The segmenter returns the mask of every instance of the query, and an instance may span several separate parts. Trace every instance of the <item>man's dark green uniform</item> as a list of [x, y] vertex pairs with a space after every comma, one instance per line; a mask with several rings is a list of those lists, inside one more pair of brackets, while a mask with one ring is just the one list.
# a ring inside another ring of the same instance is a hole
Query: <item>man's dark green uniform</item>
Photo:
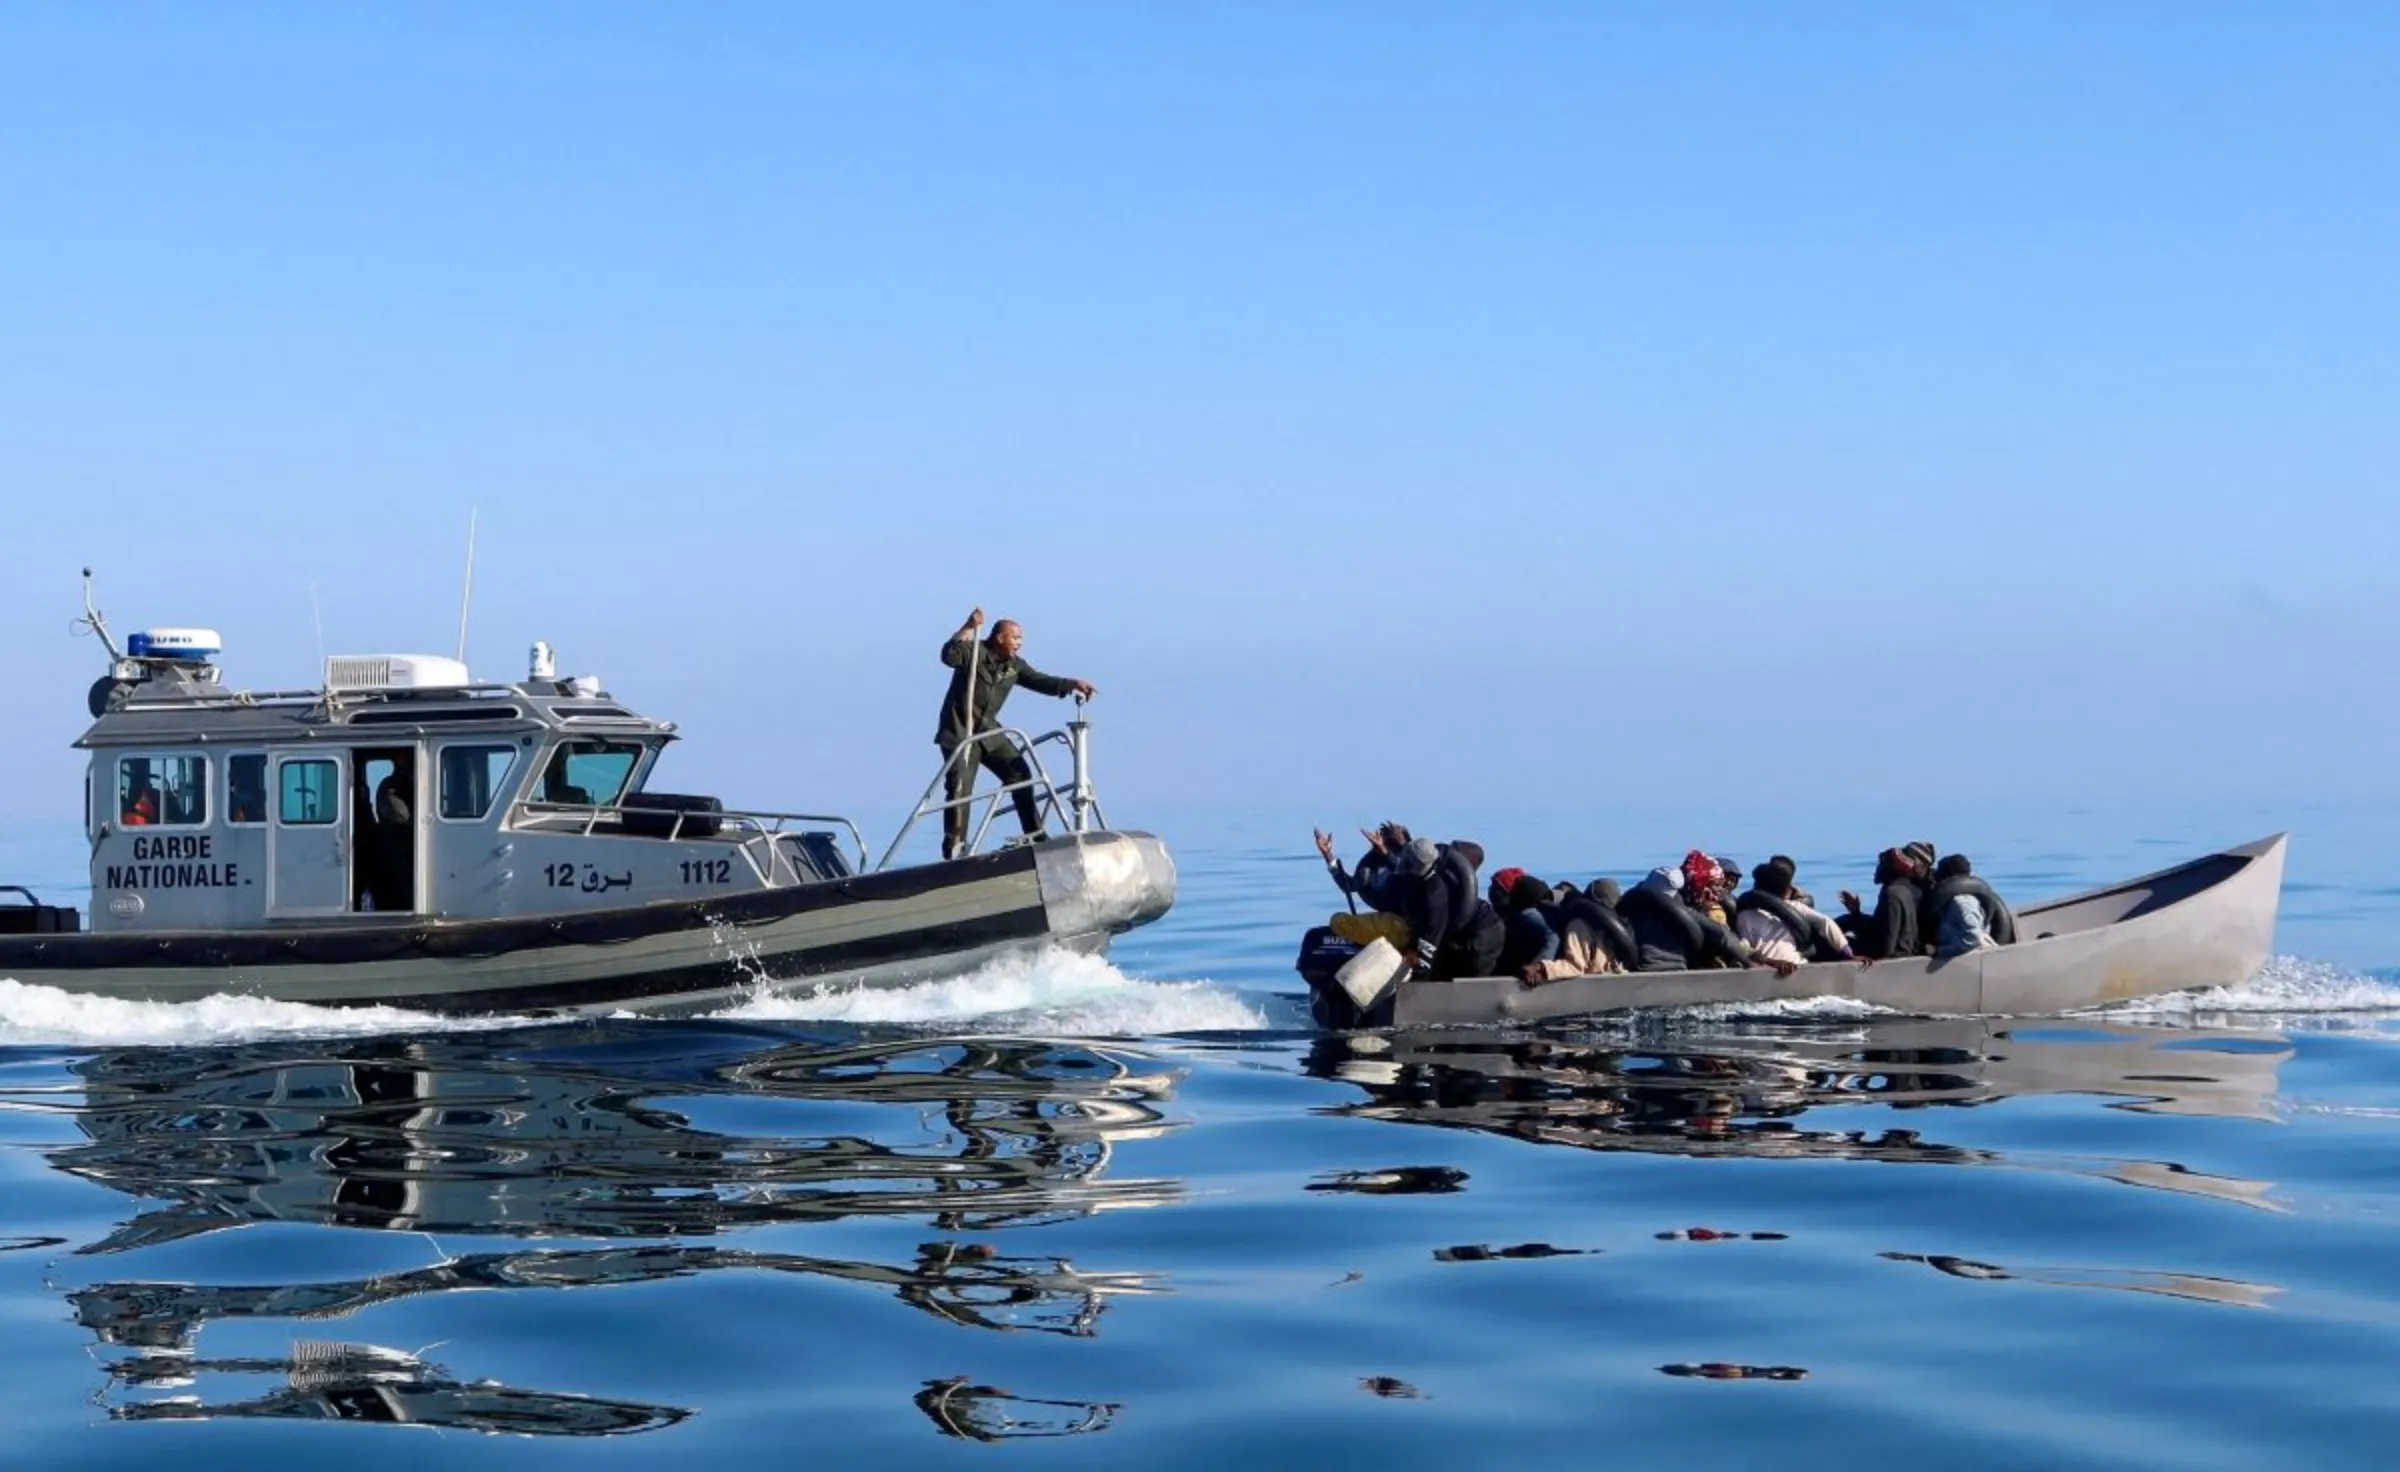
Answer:
[[[954, 671], [941, 710], [936, 740], [946, 759], [975, 732], [974, 749], [949, 770], [948, 795], [953, 802], [971, 795], [978, 766], [989, 768], [1004, 785], [1025, 782], [1031, 778], [1030, 767], [1009, 742], [996, 736], [998, 711], [1011, 691], [1020, 684], [1033, 692], [1058, 698], [1075, 692], [1075, 681], [1040, 672], [1019, 657], [999, 655], [987, 641], [954, 637], [943, 644], [941, 662]], [[944, 816], [944, 856], [962, 849], [966, 838], [968, 806], [947, 807]], [[1042, 830], [1040, 809], [1029, 787], [1011, 793], [1023, 832], [1033, 834]], [[972, 667], [974, 711], [967, 710]]]

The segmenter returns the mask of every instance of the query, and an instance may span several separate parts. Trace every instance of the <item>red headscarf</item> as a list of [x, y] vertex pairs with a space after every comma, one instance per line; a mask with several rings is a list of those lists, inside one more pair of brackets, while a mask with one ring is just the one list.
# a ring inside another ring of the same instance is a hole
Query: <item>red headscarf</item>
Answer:
[[1510, 867], [1499, 870], [1494, 874], [1491, 882], [1501, 894], [1506, 894], [1512, 889], [1516, 880], [1524, 876], [1526, 871], [1519, 867]]
[[1688, 853], [1682, 865], [1686, 896], [1696, 900], [1723, 884], [1723, 871], [1712, 857], [1696, 849]]

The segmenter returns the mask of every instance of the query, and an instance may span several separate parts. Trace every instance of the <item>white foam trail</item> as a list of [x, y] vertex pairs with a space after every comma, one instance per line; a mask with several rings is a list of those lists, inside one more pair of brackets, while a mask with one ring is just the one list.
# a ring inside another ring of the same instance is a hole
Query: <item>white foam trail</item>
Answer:
[[2275, 956], [2251, 980], [2237, 987], [2222, 987], [2136, 1000], [2097, 1010], [2094, 1016], [2175, 1019], [2214, 1015], [2236, 1016], [2252, 1020], [2267, 1017], [2322, 1019], [2345, 1014], [2368, 1020], [2383, 1020], [2400, 1009], [2400, 984], [2329, 964], [2293, 956]]
[[[2227, 1020], [2235, 1025], [2316, 1028], [2381, 1025], [2400, 1012], [2400, 983], [2293, 956], [2276, 956], [2245, 985], [2155, 996], [2086, 1010], [2076, 1015], [2119, 1020], [2170, 1021], [2192, 1026]], [[1832, 1022], [1919, 1015], [1846, 998], [1816, 998], [1698, 1005], [1653, 1011], [1652, 1016], [1672, 1024], [1769, 1021]]]
[[1823, 996], [1807, 998], [1781, 999], [1734, 1003], [1702, 1004], [1676, 1009], [1670, 1014], [1673, 1018], [1707, 1022], [1724, 1021], [1784, 1021], [1837, 1022], [1907, 1015], [1896, 1009], [1845, 997]]
[[1014, 1035], [1139, 1037], [1202, 1031], [1256, 1031], [1272, 1025], [1259, 1009], [1232, 991], [1203, 981], [1144, 981], [1131, 978], [1103, 959], [1066, 951], [1046, 951], [1033, 956], [1002, 958], [963, 976], [896, 988], [829, 986], [766, 995], [715, 1015], [731, 1019], [770, 1021], [801, 1020], [882, 1024], [939, 1024], [951, 1031], [964, 1022], [976, 1031]]
[[179, 1045], [274, 1038], [331, 1037], [472, 1030], [523, 1024], [527, 1019], [438, 1017], [389, 1007], [329, 1008], [221, 994], [187, 1002], [140, 1002], [75, 994], [57, 989], [0, 978], [0, 1045], [88, 1046]]

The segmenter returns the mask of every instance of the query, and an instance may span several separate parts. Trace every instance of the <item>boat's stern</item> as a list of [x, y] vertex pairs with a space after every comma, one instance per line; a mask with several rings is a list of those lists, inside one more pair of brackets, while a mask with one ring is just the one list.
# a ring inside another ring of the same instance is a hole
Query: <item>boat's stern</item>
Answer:
[[1119, 933], [1153, 921], [1172, 908], [1178, 887], [1175, 864], [1163, 841], [1151, 834], [1132, 831], [1105, 831], [1058, 836], [1034, 845], [1038, 878], [1052, 936]]

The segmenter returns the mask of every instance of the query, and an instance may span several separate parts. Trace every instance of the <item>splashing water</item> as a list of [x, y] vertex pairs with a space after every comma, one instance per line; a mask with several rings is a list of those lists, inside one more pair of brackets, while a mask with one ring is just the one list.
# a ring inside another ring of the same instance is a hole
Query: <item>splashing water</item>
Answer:
[[[797, 993], [770, 994], [715, 1015], [739, 1020], [941, 1025], [1017, 1035], [1121, 1037], [1221, 1031], [1255, 1031], [1277, 1026], [1259, 1006], [1272, 1003], [1202, 981], [1137, 981], [1100, 959], [1067, 952], [998, 961], [964, 976], [902, 988], [821, 987]], [[343, 1037], [473, 1031], [535, 1025], [555, 1018], [436, 1016], [395, 1007], [329, 1008], [221, 994], [187, 1002], [143, 1002], [81, 995], [0, 978], [0, 1046], [167, 1046], [282, 1038]]]
[[1129, 977], [1102, 958], [1064, 951], [1046, 951], [1032, 956], [1002, 958], [963, 976], [898, 988], [831, 986], [763, 996], [714, 1016], [759, 1021], [809, 1020], [864, 1024], [937, 1024], [953, 1032], [961, 1022], [996, 1033], [1045, 1036], [1147, 1036], [1206, 1031], [1255, 1031], [1274, 1026], [1253, 999], [1204, 981], [1143, 981]]
[[[1098, 957], [1051, 951], [997, 961], [964, 976], [897, 988], [830, 986], [766, 995], [713, 1015], [735, 1021], [803, 1021], [910, 1026], [1024, 1036], [1130, 1037], [1308, 1027], [1280, 998], [1199, 981], [1140, 981]], [[394, 1007], [328, 1008], [226, 995], [172, 1003], [96, 998], [0, 978], [0, 1046], [161, 1046], [278, 1038], [340, 1037], [472, 1031], [539, 1024], [537, 1017], [438, 1017]], [[2383, 1026], [2400, 1010], [2400, 981], [2292, 956], [2277, 956], [2244, 985], [2135, 1000], [2081, 1014], [2105, 1019], [2308, 1029]], [[1833, 1024], [1899, 1014], [1855, 1000], [1826, 998], [1682, 1008], [1659, 1016], [1680, 1023], [1756, 1020]]]
[[336, 1037], [476, 1030], [523, 1025], [530, 1019], [503, 1017], [463, 1018], [434, 1016], [391, 1007], [331, 1008], [220, 994], [188, 1002], [143, 1002], [81, 995], [0, 978], [0, 1045], [102, 1046], [194, 1044], [274, 1038]]
[[2135, 1000], [2095, 1010], [2091, 1015], [2116, 1019], [2133, 1018], [2203, 1024], [2215, 1018], [2238, 1019], [2242, 1024], [2296, 1027], [2339, 1025], [2338, 1019], [2347, 1018], [2368, 1026], [2379, 1025], [2400, 1009], [2400, 982], [2352, 971], [2331, 964], [2285, 955], [2273, 957], [2250, 981], [2232, 988], [2221, 987]]
[[1836, 1023], [1906, 1015], [1899, 1010], [1847, 997], [1821, 996], [1732, 1003], [1699, 1004], [1673, 1009], [1671, 1015], [1679, 1021], [1710, 1023], [1725, 1021], [1767, 1021], [1813, 1023]]

